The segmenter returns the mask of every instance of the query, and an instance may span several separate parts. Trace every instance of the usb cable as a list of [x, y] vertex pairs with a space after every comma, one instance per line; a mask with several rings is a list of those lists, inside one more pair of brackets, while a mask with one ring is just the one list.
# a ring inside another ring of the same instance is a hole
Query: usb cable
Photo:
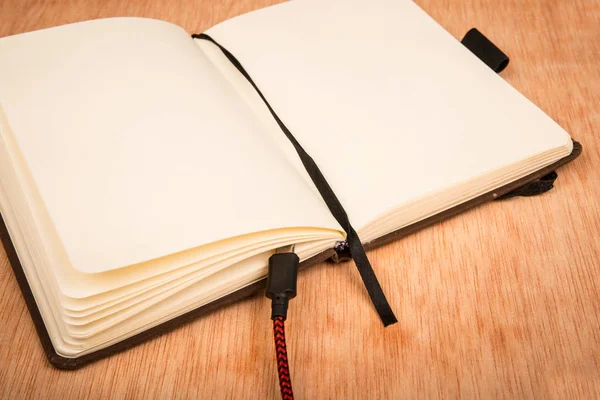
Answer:
[[278, 249], [276, 253], [269, 258], [269, 262], [267, 282], [266, 295], [271, 301], [272, 306], [271, 318], [273, 322], [274, 339], [281, 396], [283, 400], [293, 400], [293, 394], [286, 346], [284, 321], [286, 320], [289, 300], [296, 296], [297, 278], [299, 262], [299, 258], [294, 252], [294, 246], [287, 247]]

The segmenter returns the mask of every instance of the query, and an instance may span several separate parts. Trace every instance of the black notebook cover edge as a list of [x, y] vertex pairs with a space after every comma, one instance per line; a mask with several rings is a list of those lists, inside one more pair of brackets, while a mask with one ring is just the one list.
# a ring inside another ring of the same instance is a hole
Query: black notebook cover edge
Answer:
[[[2, 216], [0, 214], [0, 238], [31, 316], [45, 354], [50, 364], [60, 369], [71, 370], [78, 369], [86, 365], [126, 350], [177, 328], [219, 308], [227, 306], [259, 292], [264, 288], [267, 279], [263, 279], [215, 301], [188, 312], [106, 348], [75, 358], [69, 358], [61, 356], [55, 351], [17, 254]], [[365, 249], [370, 250], [402, 238], [419, 230], [447, 219], [489, 201], [495, 200], [504, 194], [508, 193], [525, 184], [536, 180], [578, 157], [582, 151], [582, 145], [574, 140], [573, 150], [571, 154], [546, 167], [518, 180], [411, 225], [400, 229], [365, 244]], [[302, 262], [299, 267], [304, 268], [331, 258], [336, 252], [331, 248]]]

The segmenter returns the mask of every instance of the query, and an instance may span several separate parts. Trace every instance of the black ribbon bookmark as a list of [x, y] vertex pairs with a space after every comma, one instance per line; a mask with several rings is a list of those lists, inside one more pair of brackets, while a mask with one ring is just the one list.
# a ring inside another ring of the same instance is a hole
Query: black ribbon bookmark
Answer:
[[347, 240], [351, 254], [367, 290], [372, 302], [384, 325], [387, 326], [398, 322], [386, 298], [369, 261], [359, 237], [351, 225], [347, 214], [315, 162], [299, 143], [275, 112], [260, 90], [238, 60], [226, 49], [209, 36], [205, 34], [194, 34], [191, 38], [206, 40], [217, 46], [227, 58], [248, 81], [253, 87], [262, 100], [285, 135], [293, 145], [305, 168], [332, 214], [345, 231], [347, 235]]

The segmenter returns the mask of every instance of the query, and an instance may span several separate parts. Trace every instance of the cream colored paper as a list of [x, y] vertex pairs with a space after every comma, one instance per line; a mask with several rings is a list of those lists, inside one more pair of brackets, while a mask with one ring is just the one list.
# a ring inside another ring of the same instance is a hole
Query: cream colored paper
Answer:
[[[556, 149], [548, 163], [568, 155], [572, 149], [571, 138], [560, 126], [479, 60], [415, 4], [407, 0], [294, 0], [234, 18], [209, 29], [207, 33], [236, 56], [257, 84], [282, 120], [317, 163], [347, 211], [355, 227], [362, 231], [398, 207], [454, 187], [464, 192], [475, 186], [474, 195], [484, 190], [491, 173], [521, 163], [528, 164], [521, 176], [544, 166], [528, 160]], [[211, 58], [226, 75], [233, 76], [237, 71], [223, 58]], [[420, 209], [409, 221], [421, 219], [433, 210]], [[245, 97], [249, 97], [247, 85], [238, 82], [234, 85]], [[468, 199], [459, 195], [456, 201], [462, 202]], [[273, 125], [263, 116], [266, 125]]]
[[183, 30], [175, 25], [153, 20], [125, 18], [92, 21], [0, 39], [0, 102], [18, 146], [72, 267], [84, 273], [100, 272], [135, 264], [231, 237], [272, 229], [291, 227], [339, 228], [320, 198], [313, 194], [269, 139], [264, 136], [255, 117]]

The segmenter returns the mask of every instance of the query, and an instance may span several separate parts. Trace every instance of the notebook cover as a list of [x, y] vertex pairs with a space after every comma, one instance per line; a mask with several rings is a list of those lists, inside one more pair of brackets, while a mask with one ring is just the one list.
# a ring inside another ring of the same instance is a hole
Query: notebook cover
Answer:
[[[0, 237], [33, 321], [48, 361], [57, 368], [71, 370], [80, 368], [90, 363], [128, 349], [176, 328], [218, 308], [227, 306], [253, 294], [263, 291], [266, 283], [266, 278], [215, 301], [191, 311], [101, 350], [76, 358], [68, 358], [60, 356], [54, 349], [38, 308], [3, 219], [0, 215]], [[401, 238], [421, 229], [454, 216], [476, 206], [495, 199], [525, 184], [536, 180], [578, 157], [581, 153], [582, 147], [579, 143], [574, 141], [573, 151], [570, 155], [538, 171], [518, 180], [435, 215], [381, 237], [365, 244], [365, 249], [370, 250]], [[301, 269], [326, 260], [334, 256], [335, 252], [332, 248], [305, 261], [300, 264]]]

